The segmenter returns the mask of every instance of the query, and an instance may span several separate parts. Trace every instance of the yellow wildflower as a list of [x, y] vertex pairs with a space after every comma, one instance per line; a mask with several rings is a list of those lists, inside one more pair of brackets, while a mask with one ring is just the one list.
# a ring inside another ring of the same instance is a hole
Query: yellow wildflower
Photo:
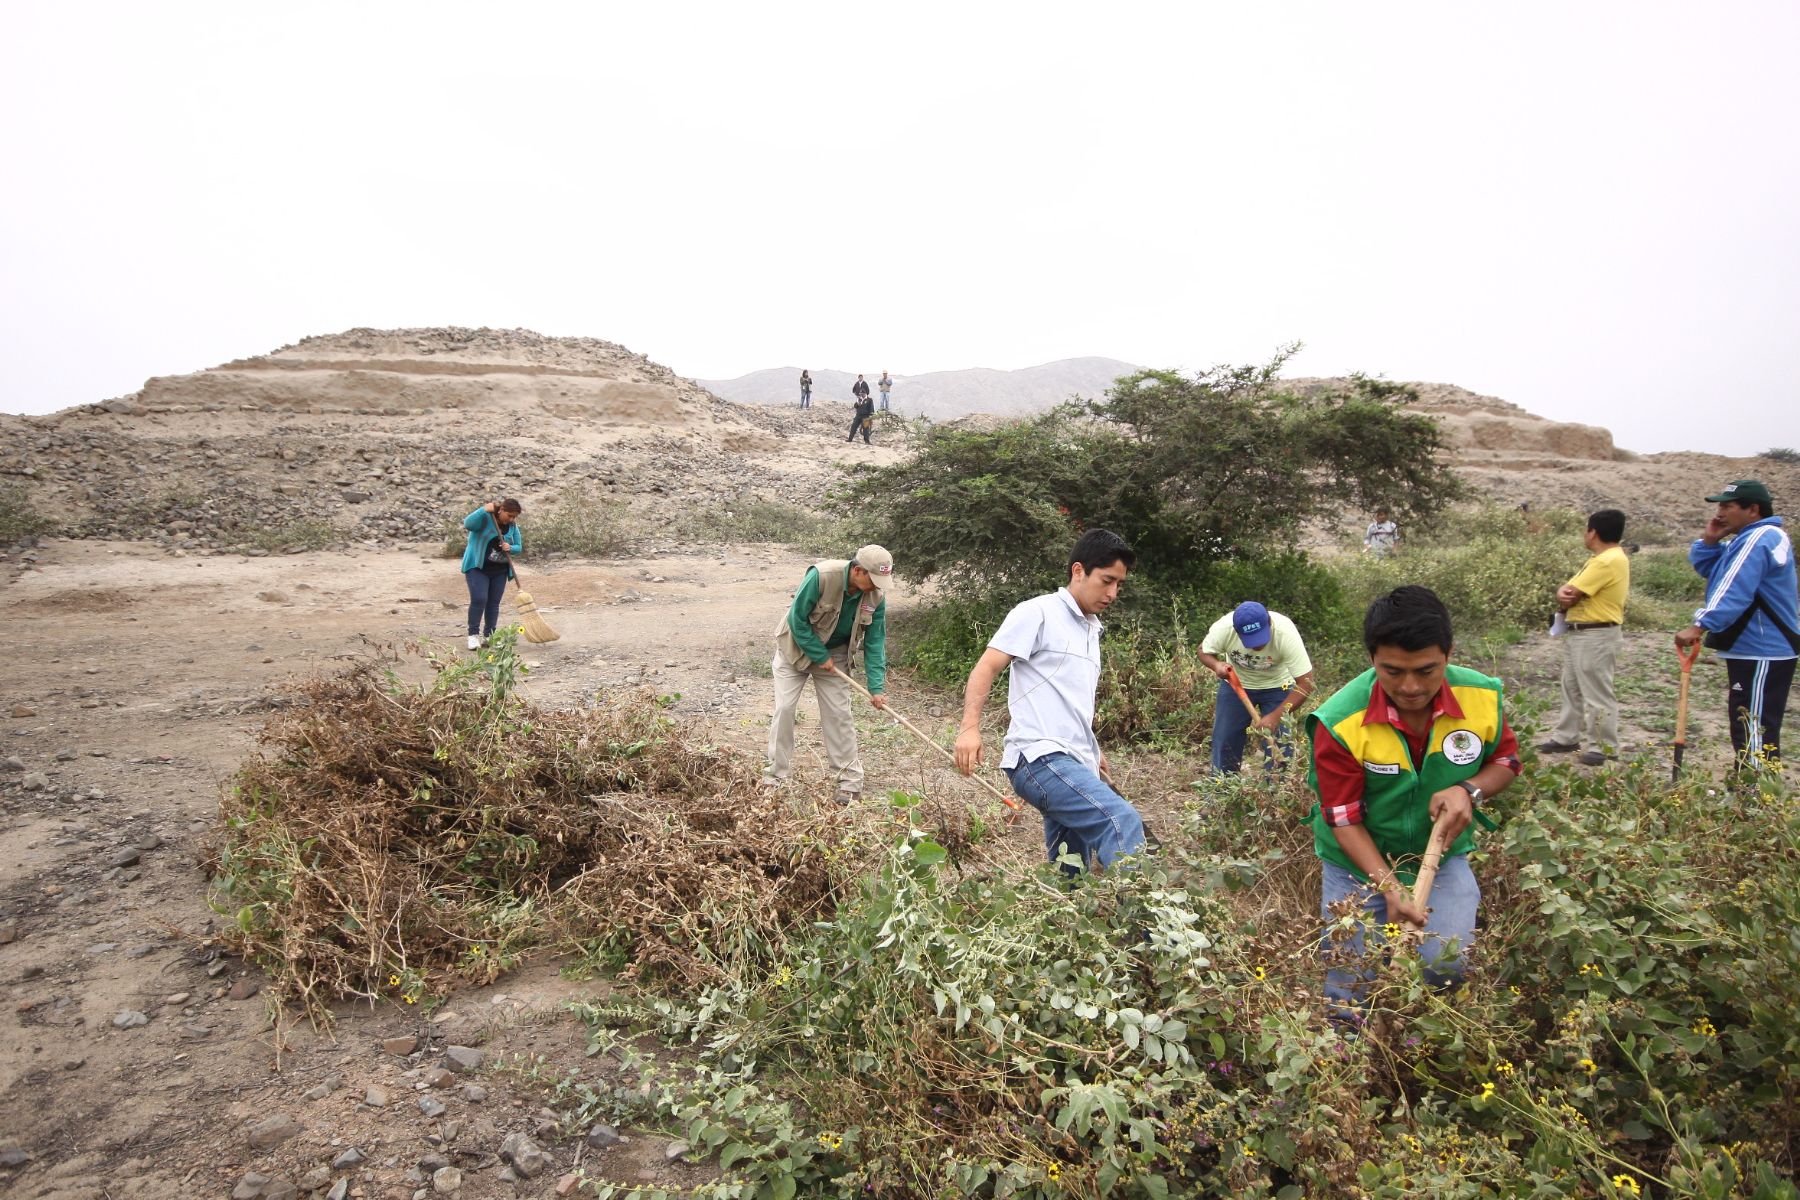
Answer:
[[1402, 930], [1399, 924], [1392, 922], [1388, 922], [1382, 926], [1382, 933], [1384, 937], [1391, 940], [1396, 939], [1402, 936]]
[[387, 981], [389, 987], [396, 987], [400, 985], [401, 981], [400, 977], [396, 974], [390, 974]]
[[1507, 1060], [1501, 1060], [1496, 1065], [1496, 1071], [1502, 1074], [1511, 1074], [1514, 1070], [1514, 1066]]
[[1492, 1098], [1496, 1092], [1495, 1084], [1490, 1081], [1482, 1083], [1482, 1089], [1478, 1099], [1485, 1100]]
[[1052, 1160], [1045, 1168], [1045, 1176], [1048, 1181], [1053, 1183], [1059, 1181], [1061, 1172], [1060, 1163]]
[[1702, 1016], [1691, 1027], [1693, 1032], [1701, 1036], [1710, 1038], [1717, 1036], [1717, 1030], [1707, 1017]]
[[1602, 974], [1601, 968], [1597, 965], [1590, 962], [1582, 965], [1579, 971], [1579, 975], [1586, 976], [1590, 975], [1598, 977]]
[[841, 1148], [843, 1144], [843, 1137], [830, 1132], [823, 1132], [817, 1135], [818, 1144], [827, 1151], [834, 1151]]
[[1248, 1161], [1254, 1161], [1258, 1156], [1256, 1150], [1248, 1144], [1244, 1144], [1241, 1149], [1243, 1158]]
[[1266, 968], [1260, 964], [1255, 966], [1252, 973], [1254, 978], [1259, 982], [1266, 980], [1267, 976]]
[[1597, 1070], [1597, 1065], [1591, 1058], [1585, 1057], [1580, 1059], [1577, 1065], [1589, 1075], [1593, 1075]]
[[1639, 1196], [1641, 1192], [1640, 1186], [1633, 1176], [1621, 1174], [1613, 1177], [1611, 1182], [1616, 1191], [1627, 1192], [1632, 1196]]

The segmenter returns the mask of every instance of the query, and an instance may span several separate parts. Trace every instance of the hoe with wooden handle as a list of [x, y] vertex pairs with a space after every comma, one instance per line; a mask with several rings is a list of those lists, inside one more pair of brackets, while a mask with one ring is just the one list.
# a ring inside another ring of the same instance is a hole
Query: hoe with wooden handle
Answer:
[[[1447, 828], [1450, 817], [1449, 813], [1444, 813], [1434, 822], [1412, 892], [1412, 901], [1422, 911], [1427, 910], [1429, 899], [1447, 842]], [[1416, 931], [1422, 931], [1423, 927], [1407, 922]]]
[[1679, 781], [1686, 744], [1686, 728], [1691, 671], [1701, 649], [1701, 644], [1697, 641], [1687, 650], [1677, 647], [1681, 673], [1679, 687], [1676, 725], [1673, 743], [1672, 783]]

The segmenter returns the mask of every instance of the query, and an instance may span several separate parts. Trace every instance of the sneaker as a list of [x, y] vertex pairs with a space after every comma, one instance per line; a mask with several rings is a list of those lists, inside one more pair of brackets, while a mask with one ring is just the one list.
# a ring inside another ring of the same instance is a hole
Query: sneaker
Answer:
[[1537, 746], [1538, 752], [1547, 754], [1566, 753], [1578, 750], [1579, 746], [1575, 744], [1564, 744], [1553, 741], [1545, 741]]
[[1599, 750], [1590, 750], [1582, 753], [1577, 757], [1576, 762], [1581, 765], [1590, 767], [1603, 765], [1607, 760], [1608, 756]]
[[472, 634], [467, 637], [467, 649], [471, 651], [475, 651], [480, 649], [482, 644], [480, 636]]

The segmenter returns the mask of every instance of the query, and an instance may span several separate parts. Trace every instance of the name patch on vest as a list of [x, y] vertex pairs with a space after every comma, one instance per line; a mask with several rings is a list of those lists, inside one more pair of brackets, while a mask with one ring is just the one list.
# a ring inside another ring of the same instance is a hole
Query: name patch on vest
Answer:
[[1401, 769], [1398, 763], [1383, 763], [1365, 762], [1364, 767], [1367, 772], [1384, 775], [1398, 775]]
[[1481, 739], [1471, 730], [1459, 729], [1451, 732], [1445, 736], [1442, 745], [1442, 751], [1446, 759], [1455, 765], [1464, 766], [1476, 762], [1481, 755], [1482, 745]]

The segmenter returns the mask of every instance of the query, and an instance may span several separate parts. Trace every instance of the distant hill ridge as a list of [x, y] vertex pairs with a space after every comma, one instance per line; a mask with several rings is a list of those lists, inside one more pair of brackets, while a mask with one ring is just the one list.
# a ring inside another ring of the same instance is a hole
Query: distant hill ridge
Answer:
[[[893, 408], [904, 415], [948, 419], [977, 413], [1014, 417], [1042, 411], [1076, 395], [1098, 399], [1117, 378], [1140, 369], [1131, 363], [1102, 357], [1079, 357], [1013, 370], [977, 368], [906, 375], [891, 372]], [[801, 366], [764, 369], [730, 380], [696, 380], [717, 396], [737, 403], [760, 405], [798, 405]], [[814, 401], [850, 402], [856, 372], [812, 367]], [[877, 383], [883, 368], [863, 372], [878, 402]]]

